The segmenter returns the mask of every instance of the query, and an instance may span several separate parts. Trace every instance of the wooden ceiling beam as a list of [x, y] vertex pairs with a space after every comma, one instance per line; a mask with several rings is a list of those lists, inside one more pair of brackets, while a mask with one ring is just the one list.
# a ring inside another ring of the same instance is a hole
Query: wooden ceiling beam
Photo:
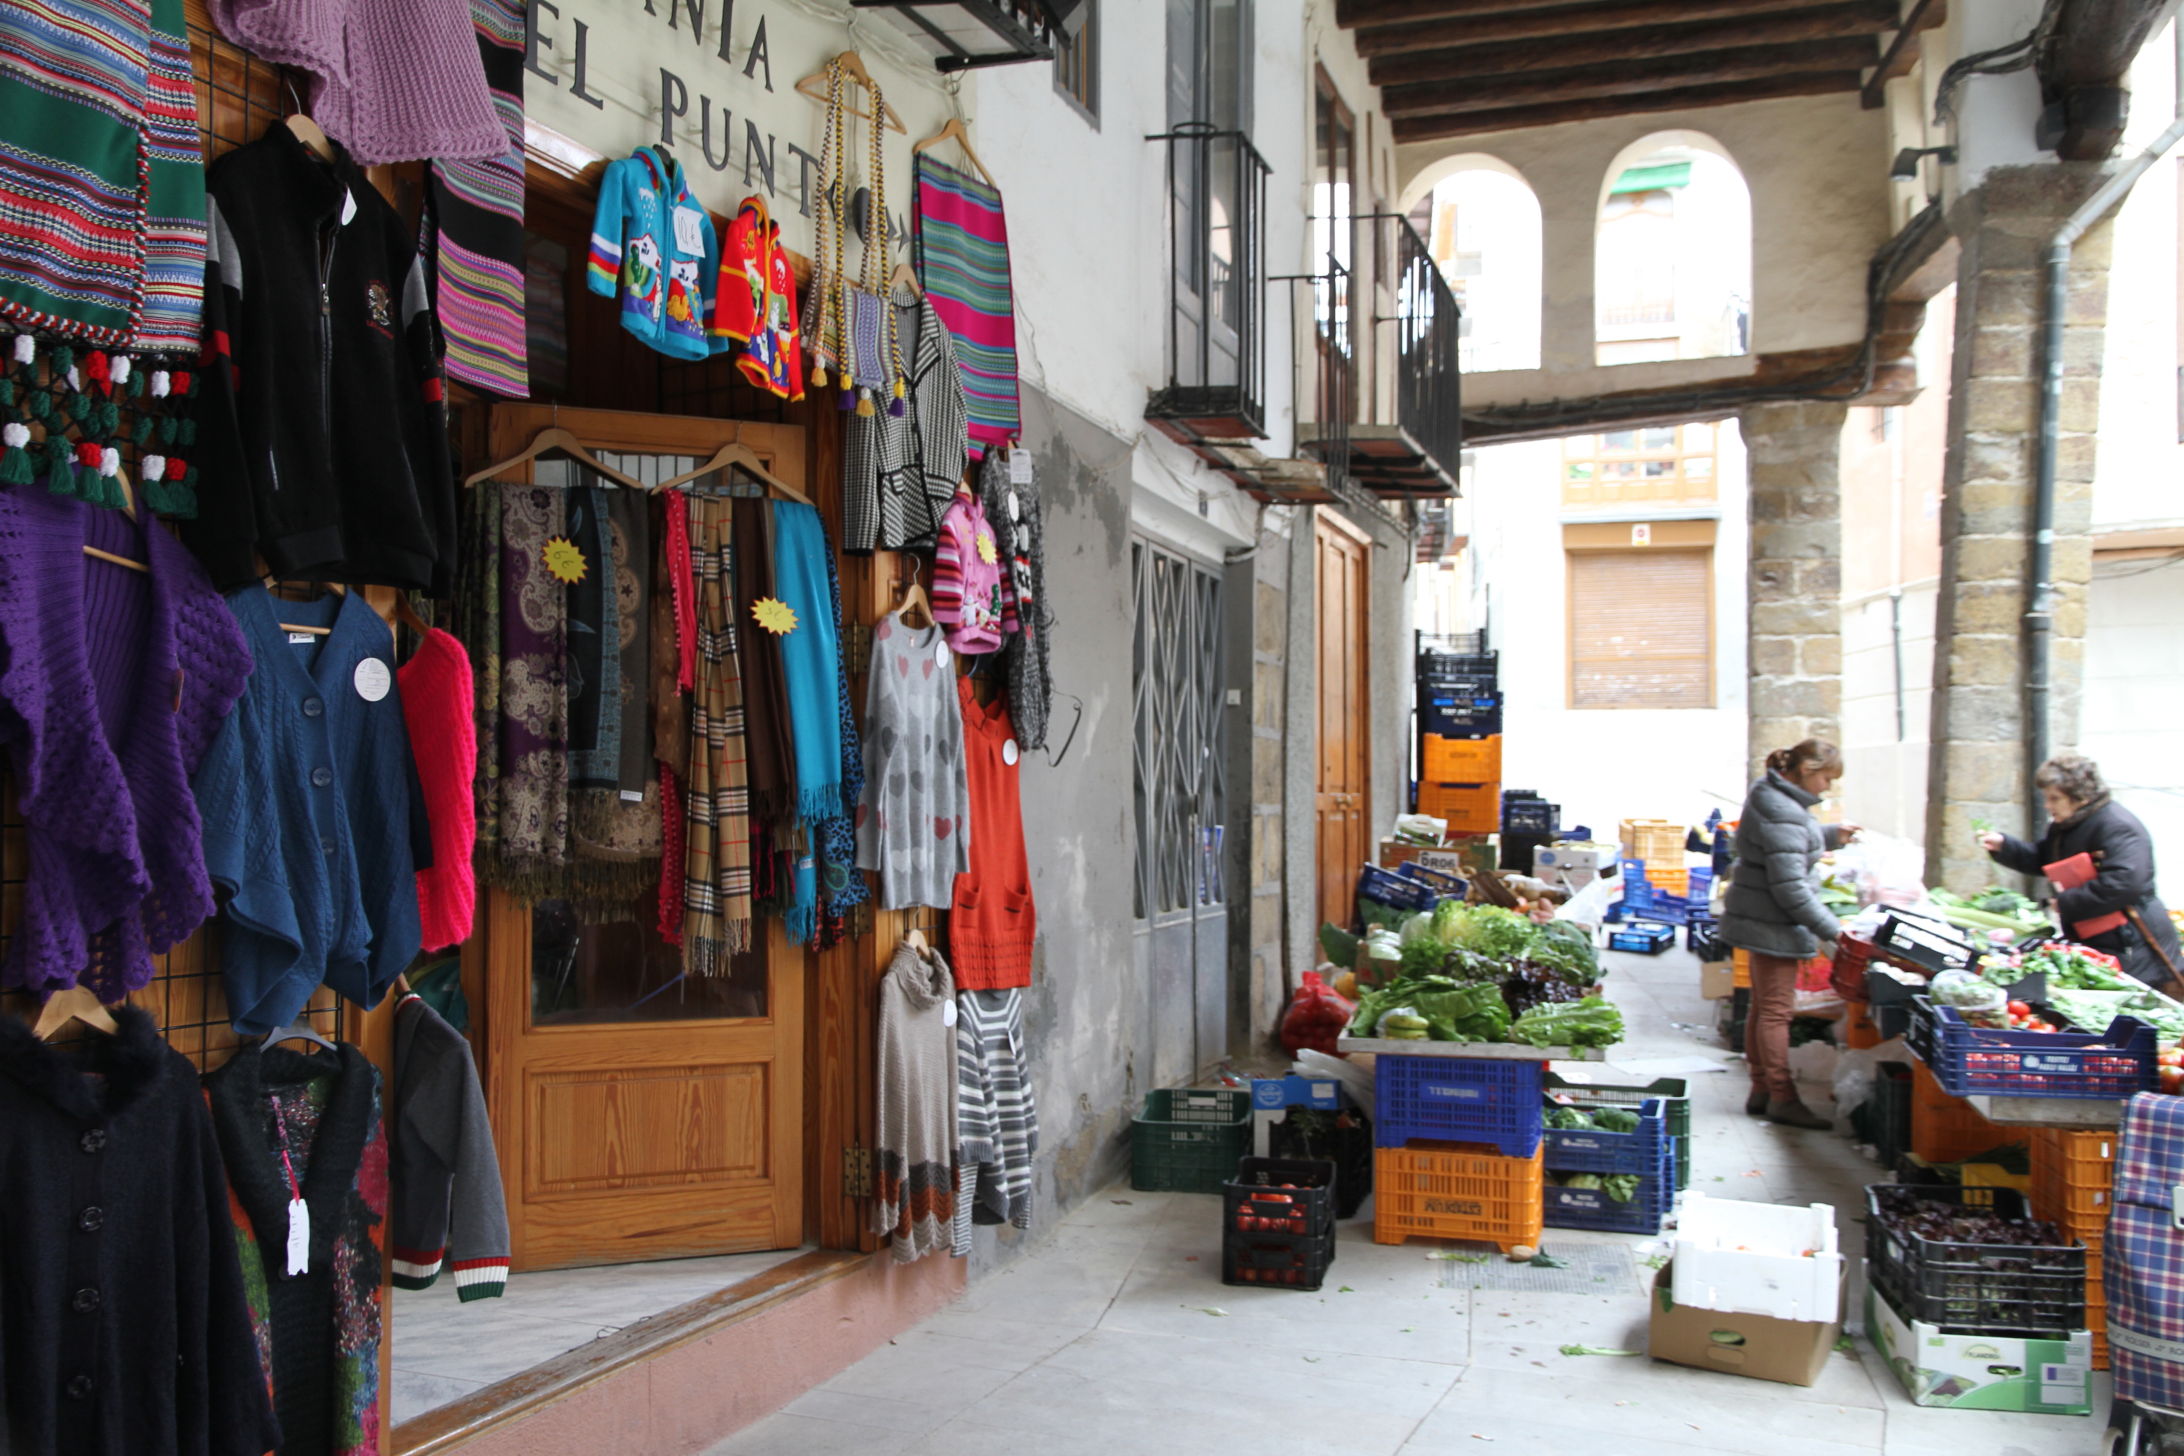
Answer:
[[1336, 0], [1336, 20], [1342, 28], [1405, 23], [1410, 21], [1467, 18], [1516, 12], [1536, 12], [1552, 8], [1568, 8], [1584, 0], [1568, 0], [1560, 6], [1542, 4], [1540, 0]]
[[2035, 62], [2047, 110], [2036, 136], [2046, 145], [2045, 136], [2052, 132], [2056, 154], [2064, 161], [2099, 161], [2111, 155], [2121, 140], [2130, 101], [2123, 84], [2128, 69], [2166, 9], [2161, 0], [2066, 0], [2048, 45]]
[[1827, 35], [1852, 35], [1889, 30], [1897, 18], [1892, 0], [1877, 0], [1861, 7], [1810, 0], [1617, 0], [1612, 4], [1587, 4], [1550, 11], [1526, 11], [1453, 20], [1426, 20], [1409, 24], [1368, 24], [1356, 32], [1356, 48], [1362, 57], [1414, 57], [1420, 52], [1543, 39], [1574, 39], [1579, 44], [1644, 44], [1652, 38], [1626, 34], [1641, 27], [1660, 32], [1714, 19], [1749, 37], [1743, 44], [1761, 44], [1774, 14], [1791, 23], [1798, 11], [1846, 11], [1859, 14], [1859, 23], [1846, 28], [1818, 28]]
[[1794, 74], [1732, 83], [1684, 86], [1641, 93], [1547, 104], [1515, 105], [1463, 114], [1430, 114], [1391, 118], [1392, 140], [1401, 144], [1464, 138], [1476, 135], [1641, 114], [1696, 109], [1770, 99], [1858, 91], [1862, 75], [1857, 70]]
[[1392, 118], [1484, 112], [1509, 107], [1603, 98], [1636, 96], [1666, 88], [1699, 87], [1799, 75], [1861, 70], [1876, 64], [1878, 43], [1873, 37], [1782, 46], [1740, 48], [1531, 74], [1423, 82], [1382, 88], [1383, 111]]

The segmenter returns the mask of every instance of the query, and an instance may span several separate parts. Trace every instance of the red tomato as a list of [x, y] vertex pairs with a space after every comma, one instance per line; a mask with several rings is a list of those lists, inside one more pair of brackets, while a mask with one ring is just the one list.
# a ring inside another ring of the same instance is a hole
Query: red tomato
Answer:
[[2175, 1096], [2184, 1090], [2184, 1067], [2170, 1064], [2161, 1066], [2159, 1073], [2161, 1092]]
[[2028, 1002], [2020, 1000], [2013, 1000], [2008, 1003], [2007, 1010], [2012, 1017], [2023, 1017], [2031, 1014], [2032, 1009]]

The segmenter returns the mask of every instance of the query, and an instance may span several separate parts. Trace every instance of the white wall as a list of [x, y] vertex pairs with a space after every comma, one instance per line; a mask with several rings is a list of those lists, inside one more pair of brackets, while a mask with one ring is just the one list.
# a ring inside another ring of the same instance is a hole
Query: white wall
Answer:
[[2184, 561], [2140, 560], [2097, 565], [2090, 596], [2090, 629], [2086, 652], [2083, 723], [2078, 749], [2097, 760], [2117, 799], [2138, 814], [2151, 831], [2158, 861], [2167, 856], [2170, 893], [2184, 897], [2184, 736], [2184, 611]]
[[1622, 817], [1653, 817], [1697, 824], [1715, 806], [1731, 814], [1742, 801], [1747, 709], [1747, 476], [1744, 450], [1733, 422], [1723, 423], [1717, 469], [1723, 510], [1715, 546], [1715, 707], [1683, 710], [1575, 710], [1568, 707], [1567, 576], [1559, 505], [1563, 453], [1560, 440], [1484, 447], [1472, 472], [1472, 570], [1500, 664], [1504, 696], [1504, 783], [1533, 790], [1562, 805], [1563, 826], [1583, 824], [1610, 838]]

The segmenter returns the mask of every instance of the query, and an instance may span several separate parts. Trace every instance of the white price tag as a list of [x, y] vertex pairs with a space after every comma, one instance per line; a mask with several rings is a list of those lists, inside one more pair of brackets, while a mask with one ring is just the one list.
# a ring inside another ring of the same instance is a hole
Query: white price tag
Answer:
[[1020, 499], [1018, 493], [1012, 488], [1008, 493], [1006, 499], [1007, 512], [1012, 523], [1020, 521], [1021, 517]]
[[1013, 766], [1018, 763], [1020, 756], [1020, 751], [1015, 739], [1011, 738], [1005, 741], [1002, 750], [1002, 758], [1006, 765]]
[[952, 999], [945, 1002], [943, 1016], [944, 1026], [952, 1028], [957, 1024], [958, 1012], [956, 1003]]
[[950, 661], [950, 650], [944, 638], [935, 643], [934, 656], [937, 665], [944, 668], [948, 666]]
[[392, 688], [392, 674], [386, 663], [374, 656], [360, 661], [354, 671], [353, 682], [358, 696], [368, 702], [377, 702], [387, 697]]
[[310, 1215], [307, 1203], [302, 1198], [292, 1198], [288, 1205], [288, 1226], [286, 1244], [286, 1273], [291, 1277], [305, 1274], [309, 1269], [310, 1229]]
[[704, 214], [692, 208], [678, 207], [673, 212], [673, 226], [677, 250], [686, 256], [702, 258], [705, 252], [703, 232]]
[[292, 632], [287, 635], [287, 640], [290, 645], [310, 645], [314, 640], [312, 634], [301, 632]]
[[635, 790], [623, 790], [618, 794], [621, 802], [642, 803], [644, 799], [644, 792]]
[[1032, 456], [1020, 446], [1011, 448], [1008, 457], [1008, 479], [1011, 486], [1023, 486], [1032, 484], [1034, 479]]

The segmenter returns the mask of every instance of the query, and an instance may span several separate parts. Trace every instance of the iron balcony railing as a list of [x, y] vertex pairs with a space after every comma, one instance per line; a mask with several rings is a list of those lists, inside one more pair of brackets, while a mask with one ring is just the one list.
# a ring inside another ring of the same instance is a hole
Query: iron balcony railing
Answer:
[[1424, 240], [1406, 217], [1384, 213], [1373, 218], [1373, 225], [1392, 228], [1391, 279], [1395, 312], [1377, 321], [1395, 326], [1395, 421], [1423, 455], [1425, 463], [1452, 485], [1457, 477], [1462, 440], [1459, 308], [1452, 291]]
[[1242, 131], [1216, 129], [1209, 123], [1187, 122], [1147, 139], [1167, 144], [1170, 253], [1167, 353], [1168, 383], [1148, 404], [1148, 418], [1190, 422], [1208, 437], [1263, 438], [1265, 405], [1264, 315], [1266, 190], [1269, 167]]
[[1328, 489], [1336, 491], [1349, 475], [1350, 427], [1357, 411], [1356, 336], [1351, 326], [1355, 279], [1350, 269], [1330, 253], [1323, 260], [1323, 271], [1313, 277], [1313, 346], [1317, 359], [1317, 382], [1312, 410], [1318, 426], [1314, 451], [1326, 466]]

